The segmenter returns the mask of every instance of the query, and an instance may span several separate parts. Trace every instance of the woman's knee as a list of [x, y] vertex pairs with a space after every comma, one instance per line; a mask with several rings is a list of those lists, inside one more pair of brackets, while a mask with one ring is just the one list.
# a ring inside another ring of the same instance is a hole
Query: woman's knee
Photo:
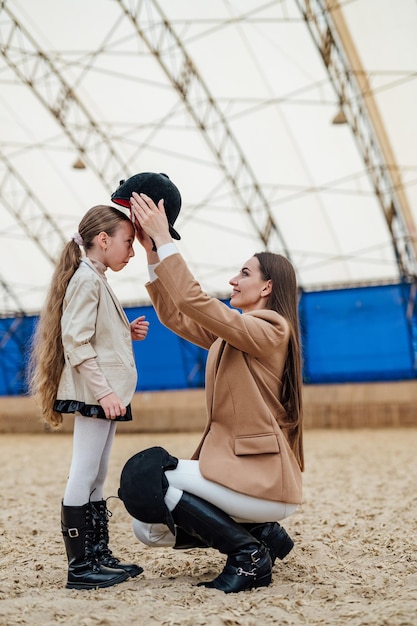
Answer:
[[174, 547], [175, 543], [175, 536], [166, 525], [157, 523], [154, 524], [142, 522], [136, 519], [134, 519], [132, 524], [134, 533], [138, 540], [142, 542], [143, 544], [154, 547]]

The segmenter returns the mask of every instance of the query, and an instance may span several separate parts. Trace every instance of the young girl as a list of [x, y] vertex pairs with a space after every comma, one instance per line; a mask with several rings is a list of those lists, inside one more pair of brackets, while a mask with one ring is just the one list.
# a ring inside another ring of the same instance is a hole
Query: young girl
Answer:
[[64, 248], [57, 264], [35, 334], [30, 363], [30, 390], [37, 398], [43, 420], [55, 428], [62, 422], [62, 413], [74, 413], [73, 452], [71, 466], [62, 504], [62, 530], [69, 564], [66, 588], [86, 589], [111, 586], [142, 573], [142, 568], [133, 564], [121, 564], [108, 547], [108, 513], [103, 493], [117, 421], [132, 420], [130, 402], [136, 387], [137, 375], [131, 340], [145, 340], [149, 325], [143, 315], [130, 323], [104, 275], [107, 268], [117, 272], [123, 269], [133, 256], [134, 229], [128, 216], [115, 207], [98, 205], [90, 209], [79, 223], [79, 231]]

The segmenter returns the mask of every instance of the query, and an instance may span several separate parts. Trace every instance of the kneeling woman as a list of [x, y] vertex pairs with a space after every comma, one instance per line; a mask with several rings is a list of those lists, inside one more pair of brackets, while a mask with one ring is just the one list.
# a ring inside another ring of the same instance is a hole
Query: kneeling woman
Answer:
[[[153, 465], [148, 456], [143, 464], [136, 464], [133, 475], [125, 465], [125, 478], [134, 491], [121, 482], [120, 496], [135, 519], [134, 528], [137, 537], [146, 544], [180, 547], [209, 546], [227, 555], [226, 567], [215, 580], [203, 584], [229, 593], [268, 585], [271, 581], [272, 567], [276, 558], [284, 558], [294, 545], [291, 538], [277, 522], [292, 514], [301, 500], [301, 474], [303, 468], [302, 419], [302, 382], [296, 277], [291, 263], [283, 256], [267, 252], [254, 254], [230, 282], [232, 289], [230, 303], [237, 311], [204, 293], [192, 275], [172, 240], [162, 200], [156, 205], [147, 195], [132, 193], [131, 204], [138, 239], [147, 252], [150, 277], [147, 289], [161, 322], [181, 337], [209, 350], [206, 372], [207, 425], [200, 443], [191, 460], [178, 460], [166, 454], [165, 461], [154, 464], [165, 469], [161, 478], [159, 471], [148, 471]], [[137, 495], [143, 489], [159, 490], [167, 511], [167, 521], [138, 499], [135, 504], [135, 486]], [[162, 449], [153, 449], [157, 456]]]

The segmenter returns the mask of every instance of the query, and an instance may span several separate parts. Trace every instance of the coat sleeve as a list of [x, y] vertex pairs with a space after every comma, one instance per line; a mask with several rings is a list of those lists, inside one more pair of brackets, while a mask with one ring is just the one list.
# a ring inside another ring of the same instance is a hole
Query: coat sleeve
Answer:
[[162, 324], [186, 340], [208, 350], [213, 342], [217, 339], [217, 336], [210, 332], [181, 312], [176, 306], [169, 293], [164, 287], [163, 283], [159, 279], [147, 284], [146, 287], [159, 319]]
[[237, 349], [257, 357], [261, 357], [271, 353], [288, 340], [289, 327], [285, 319], [273, 311], [264, 310], [260, 316], [254, 312], [242, 315], [238, 311], [231, 309], [219, 300], [204, 293], [199, 284], [192, 275], [180, 254], [175, 254], [168, 257], [157, 266], [155, 270], [157, 275], [170, 299], [180, 313], [215, 337], [220, 337]]

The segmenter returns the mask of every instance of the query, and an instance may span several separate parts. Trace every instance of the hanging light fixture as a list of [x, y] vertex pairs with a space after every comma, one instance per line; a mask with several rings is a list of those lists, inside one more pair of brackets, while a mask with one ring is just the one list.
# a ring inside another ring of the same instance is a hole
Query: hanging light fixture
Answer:
[[337, 125], [342, 124], [346, 124], [347, 120], [346, 116], [342, 107], [340, 107], [340, 108], [332, 120], [332, 124]]
[[86, 166], [83, 160], [79, 157], [72, 165], [73, 169], [85, 169], [86, 167]]

